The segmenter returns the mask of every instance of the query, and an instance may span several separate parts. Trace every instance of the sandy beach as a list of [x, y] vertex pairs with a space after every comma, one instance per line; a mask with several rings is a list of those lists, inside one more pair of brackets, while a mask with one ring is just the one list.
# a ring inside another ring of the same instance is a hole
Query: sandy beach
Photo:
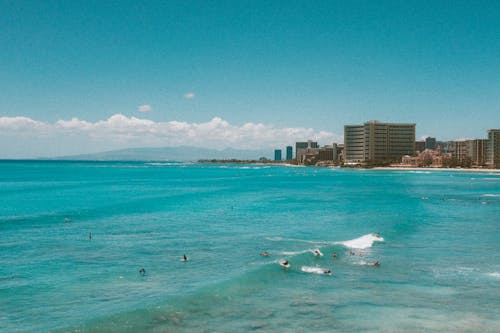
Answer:
[[468, 168], [440, 168], [418, 167], [406, 167], [400, 166], [402, 167], [375, 167], [371, 169], [378, 170], [397, 170], [420, 171], [449, 171], [466, 172], [470, 172], [493, 173], [500, 173], [500, 169]]

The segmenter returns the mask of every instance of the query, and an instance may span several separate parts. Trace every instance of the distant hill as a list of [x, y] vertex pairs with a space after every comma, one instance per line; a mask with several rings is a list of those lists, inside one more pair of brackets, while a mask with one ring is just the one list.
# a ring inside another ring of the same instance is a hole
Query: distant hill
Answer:
[[262, 157], [270, 158], [272, 154], [271, 148], [269, 151], [263, 150], [238, 150], [229, 148], [222, 150], [209, 149], [193, 147], [165, 147], [161, 148], [132, 148], [95, 153], [55, 157], [55, 159], [72, 160], [86, 160], [109, 161], [117, 160], [124, 161], [196, 161], [202, 159], [258, 159]]

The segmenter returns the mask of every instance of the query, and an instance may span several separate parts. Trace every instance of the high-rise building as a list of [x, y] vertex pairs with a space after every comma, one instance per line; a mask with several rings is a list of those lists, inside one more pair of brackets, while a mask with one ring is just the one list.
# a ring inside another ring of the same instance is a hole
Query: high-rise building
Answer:
[[286, 160], [289, 161], [293, 159], [293, 147], [291, 146], [287, 146], [286, 149]]
[[487, 152], [486, 165], [491, 168], [500, 168], [500, 129], [489, 129], [488, 132], [488, 139]]
[[466, 142], [467, 141], [452, 141], [453, 146], [450, 150], [452, 157], [457, 159], [457, 161], [461, 162], [465, 161], [468, 157], [468, 149], [467, 151], [468, 146]]
[[415, 155], [415, 124], [385, 123], [381, 123], [377, 121], [371, 121], [361, 125], [346, 125], [344, 128], [344, 158], [347, 164], [351, 163], [374, 164], [378, 164], [392, 162], [399, 162], [404, 155]]
[[365, 161], [365, 125], [345, 125], [344, 128], [344, 159], [346, 163], [360, 163]]
[[280, 149], [275, 149], [274, 154], [274, 160], [277, 161], [281, 161], [282, 159], [282, 150]]
[[471, 140], [466, 140], [467, 150], [467, 156], [471, 159], [471, 163], [472, 165], [481, 166], [485, 164], [486, 152], [488, 140], [484, 139], [475, 139]]
[[435, 150], [437, 146], [437, 143], [436, 138], [431, 137], [427, 137], [425, 140], [425, 149], [428, 149]]

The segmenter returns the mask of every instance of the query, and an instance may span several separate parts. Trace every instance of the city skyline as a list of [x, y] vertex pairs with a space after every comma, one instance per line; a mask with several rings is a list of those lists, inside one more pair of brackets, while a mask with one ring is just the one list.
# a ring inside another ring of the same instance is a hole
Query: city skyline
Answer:
[[496, 75], [500, 70], [500, 23], [496, 17], [500, 4], [486, 1], [478, 5], [465, 1], [443, 2], [319, 2], [293, 1], [286, 4], [258, 2], [149, 2], [145, 4], [123, 1], [113, 5], [96, 2], [54, 2], [18, 1], [0, 3], [0, 43], [2, 47], [0, 92], [0, 158], [23, 158], [77, 154], [125, 148], [186, 145], [210, 148], [236, 147], [241, 149], [283, 147], [298, 141], [310, 139], [326, 144], [343, 141], [343, 126], [374, 120], [390, 123], [416, 123], [416, 139], [432, 136], [443, 141], [486, 137], [487, 129], [500, 127], [500, 78]]

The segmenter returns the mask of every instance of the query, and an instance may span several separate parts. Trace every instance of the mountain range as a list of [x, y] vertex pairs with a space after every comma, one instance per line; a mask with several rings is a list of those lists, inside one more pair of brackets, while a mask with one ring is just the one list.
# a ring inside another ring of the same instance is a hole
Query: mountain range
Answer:
[[94, 153], [74, 155], [56, 157], [55, 159], [62, 160], [84, 160], [111, 161], [115, 160], [120, 161], [195, 161], [203, 159], [228, 159], [251, 160], [257, 160], [262, 157], [271, 158], [272, 150], [240, 150], [228, 148], [221, 150], [182, 146], [180, 147], [142, 148], [131, 148], [116, 150]]

